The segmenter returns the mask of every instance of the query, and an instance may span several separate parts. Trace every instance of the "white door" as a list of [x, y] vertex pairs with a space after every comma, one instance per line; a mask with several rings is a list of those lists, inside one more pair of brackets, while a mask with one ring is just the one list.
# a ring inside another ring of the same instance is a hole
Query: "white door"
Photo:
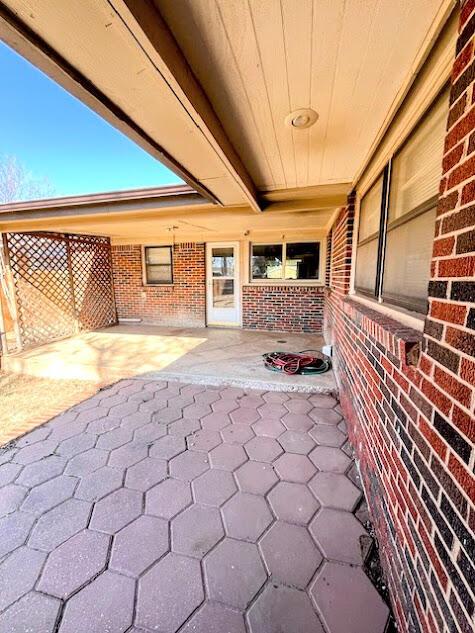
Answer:
[[207, 325], [221, 325], [236, 326], [240, 325], [240, 289], [239, 266], [239, 243], [207, 243], [206, 249], [207, 255], [206, 259], [207, 291]]

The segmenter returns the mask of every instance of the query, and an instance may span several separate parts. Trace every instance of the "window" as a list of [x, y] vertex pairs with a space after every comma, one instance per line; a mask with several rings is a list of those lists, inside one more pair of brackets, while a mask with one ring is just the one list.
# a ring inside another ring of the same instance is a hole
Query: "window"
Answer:
[[153, 247], [145, 247], [144, 251], [145, 267], [145, 282], [152, 285], [169, 284], [173, 283], [172, 252], [172, 246], [155, 246]]
[[442, 172], [442, 161], [448, 106], [448, 93], [446, 89], [435, 101], [407, 140], [388, 164], [382, 174], [361, 200], [356, 264], [355, 287], [357, 291], [375, 296], [379, 300], [425, 314], [427, 307], [427, 296], [439, 184]]
[[251, 280], [318, 280], [320, 268], [320, 242], [290, 242], [288, 243], [264, 244], [253, 244], [251, 248]]

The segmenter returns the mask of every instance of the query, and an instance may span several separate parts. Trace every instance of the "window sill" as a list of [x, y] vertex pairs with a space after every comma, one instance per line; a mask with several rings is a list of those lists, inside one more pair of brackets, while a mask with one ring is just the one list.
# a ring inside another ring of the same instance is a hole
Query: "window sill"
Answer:
[[343, 301], [343, 308], [348, 317], [358, 324], [361, 329], [366, 332], [383, 348], [389, 352], [402, 368], [406, 367], [414, 369], [418, 364], [423, 336], [421, 331], [401, 322], [388, 314], [374, 308], [377, 302], [361, 301], [361, 297], [347, 296]]
[[153, 284], [148, 283], [143, 283], [142, 286], [144, 288], [173, 288], [175, 284], [173, 283]]
[[350, 294], [351, 299], [364, 305], [375, 311], [380, 313], [400, 323], [402, 327], [408, 327], [422, 333], [424, 329], [425, 316], [421, 314], [407, 310], [407, 309], [386, 303], [379, 303], [376, 299], [360, 294], [353, 293], [355, 294]]
[[323, 281], [299, 280], [254, 280], [241, 284], [244, 286], [251, 286], [249, 287], [258, 286], [275, 286], [279, 287], [282, 286], [293, 287], [297, 286], [300, 287], [304, 286], [313, 287], [323, 287], [324, 285]]

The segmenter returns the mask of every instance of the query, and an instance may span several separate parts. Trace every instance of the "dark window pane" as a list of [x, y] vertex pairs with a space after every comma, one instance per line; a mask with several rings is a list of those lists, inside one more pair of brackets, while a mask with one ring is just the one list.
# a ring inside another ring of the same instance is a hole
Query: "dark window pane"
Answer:
[[252, 245], [251, 269], [252, 277], [254, 279], [282, 279], [282, 244], [277, 244], [275, 245]]
[[213, 277], [219, 277], [234, 276], [234, 247], [212, 247], [212, 271]]
[[320, 243], [288, 243], [286, 247], [285, 279], [307, 279], [311, 280], [318, 279], [319, 275]]

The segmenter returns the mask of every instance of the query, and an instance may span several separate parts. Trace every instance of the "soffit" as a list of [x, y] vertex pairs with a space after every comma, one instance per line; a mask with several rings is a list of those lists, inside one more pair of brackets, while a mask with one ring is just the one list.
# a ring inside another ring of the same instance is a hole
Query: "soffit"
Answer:
[[[330, 183], [351, 182], [362, 165], [390, 110], [421, 61], [421, 57], [455, 3], [450, 0], [325, 0], [181, 0], [153, 0], [170, 28], [258, 188], [264, 190], [313, 187]], [[311, 106], [320, 117], [312, 129], [298, 130], [286, 126], [284, 120], [290, 111]]]

